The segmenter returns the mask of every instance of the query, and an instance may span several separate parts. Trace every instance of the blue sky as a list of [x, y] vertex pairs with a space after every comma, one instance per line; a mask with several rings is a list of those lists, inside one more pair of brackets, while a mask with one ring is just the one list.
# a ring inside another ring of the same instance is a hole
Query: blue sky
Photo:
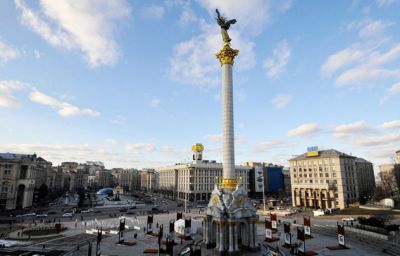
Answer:
[[236, 162], [263, 161], [286, 165], [291, 157], [305, 152], [307, 147], [317, 145], [322, 149], [333, 148], [370, 160], [376, 165], [392, 161], [393, 153], [400, 148], [400, 43], [399, 22], [400, 0], [356, 1], [264, 1], [260, 0], [238, 1], [207, 0], [189, 1], [170, 0], [162, 1], [136, 1], [52, 0], [30, 1], [0, 1], [0, 152], [36, 153], [57, 164], [63, 161], [104, 161], [107, 167], [156, 167], [187, 160], [191, 156], [190, 148], [196, 141], [205, 144], [205, 158], [222, 161], [220, 77], [220, 67], [214, 55], [222, 46], [220, 32], [215, 20], [214, 8], [219, 8], [223, 14], [239, 21], [229, 30], [233, 47], [240, 51], [234, 65]]

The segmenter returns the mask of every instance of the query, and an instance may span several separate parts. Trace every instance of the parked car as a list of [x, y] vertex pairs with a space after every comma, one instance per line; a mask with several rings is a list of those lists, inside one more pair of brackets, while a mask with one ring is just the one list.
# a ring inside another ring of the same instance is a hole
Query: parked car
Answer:
[[356, 220], [352, 217], [344, 217], [343, 216], [342, 221], [353, 221]]
[[67, 212], [63, 214], [62, 217], [73, 217], [74, 215], [74, 213], [72, 212]]
[[129, 210], [126, 208], [120, 208], [119, 211], [122, 212], [127, 212]]

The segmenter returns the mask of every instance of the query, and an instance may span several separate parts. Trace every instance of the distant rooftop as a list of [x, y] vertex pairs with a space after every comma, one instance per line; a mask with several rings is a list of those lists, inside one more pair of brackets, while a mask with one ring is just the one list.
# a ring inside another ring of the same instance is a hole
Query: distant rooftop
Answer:
[[316, 158], [321, 157], [342, 157], [355, 158], [355, 157], [341, 152], [337, 150], [333, 149], [328, 149], [330, 150], [319, 150], [318, 156], [309, 156], [308, 157], [307, 152], [300, 155], [296, 157], [289, 160], [289, 161], [294, 160], [299, 160]]
[[3, 160], [15, 161], [19, 161], [25, 158], [32, 158], [34, 155], [36, 158], [36, 155], [21, 154], [7, 153], [0, 153], [0, 159]]

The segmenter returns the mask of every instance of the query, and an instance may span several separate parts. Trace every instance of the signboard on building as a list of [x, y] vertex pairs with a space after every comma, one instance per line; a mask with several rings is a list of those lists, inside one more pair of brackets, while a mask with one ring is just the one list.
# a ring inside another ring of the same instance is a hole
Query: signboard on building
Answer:
[[308, 147], [307, 150], [307, 155], [308, 157], [317, 156], [319, 155], [318, 146], [311, 146], [313, 147]]

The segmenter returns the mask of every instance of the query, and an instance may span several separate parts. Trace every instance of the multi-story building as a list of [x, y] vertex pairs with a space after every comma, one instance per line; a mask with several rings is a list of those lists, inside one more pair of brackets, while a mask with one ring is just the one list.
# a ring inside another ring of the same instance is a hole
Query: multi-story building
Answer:
[[138, 179], [138, 173], [139, 171], [135, 169], [113, 169], [112, 171], [114, 176], [116, 177], [116, 183], [126, 191], [130, 191], [134, 190], [135, 183], [135, 179]]
[[284, 188], [285, 196], [287, 197], [291, 197], [291, 185], [290, 172], [290, 168], [286, 167], [284, 167], [282, 171], [282, 172], [284, 179]]
[[48, 161], [47, 161], [41, 157], [37, 157], [35, 163], [35, 188], [38, 189], [41, 185], [46, 184], [47, 178], [47, 176], [51, 175], [52, 167], [52, 163]]
[[158, 188], [158, 183], [157, 185], [158, 178], [158, 174], [155, 169], [143, 169], [139, 172], [141, 183], [140, 181], [141, 189], [141, 190], [150, 191], [152, 191]]
[[[366, 178], [371, 179], [370, 172], [361, 171], [357, 173], [356, 166], [357, 157], [352, 156], [333, 149], [327, 150], [320, 150], [316, 147], [310, 147], [307, 152], [290, 160], [292, 196], [292, 202], [293, 206], [297, 206], [315, 208], [346, 208], [352, 203], [358, 202], [359, 198], [359, 190], [358, 180], [363, 179], [363, 175], [366, 174]], [[374, 190], [373, 181], [368, 181], [364, 183], [370, 185], [370, 190]], [[361, 177], [356, 176], [358, 173], [362, 175]]]
[[105, 169], [101, 170], [97, 170], [95, 174], [96, 176], [96, 186], [100, 188], [109, 187], [112, 185], [112, 176], [110, 171], [108, 170], [104, 170]]
[[70, 174], [70, 181], [69, 190], [72, 191], [77, 191], [81, 189], [86, 190], [88, 186], [88, 182], [89, 170], [88, 166], [84, 165], [85, 164], [81, 164], [77, 166], [75, 170], [71, 170], [69, 174]]
[[262, 197], [262, 192], [264, 188], [264, 195], [276, 195], [279, 193], [284, 192], [284, 183], [283, 166], [275, 165], [270, 163], [250, 162], [246, 162], [242, 165], [247, 166], [252, 168], [249, 172], [249, 181], [250, 195], [255, 196]]
[[357, 174], [356, 173], [357, 178], [359, 198], [362, 199], [366, 200], [372, 197], [374, 193], [374, 189], [376, 185], [375, 182], [375, 177], [372, 163], [366, 160], [361, 158], [357, 158], [355, 161], [355, 166]]
[[30, 155], [6, 153], [0, 153], [0, 209], [20, 209], [32, 206], [35, 185], [36, 165], [36, 155]]
[[[209, 201], [211, 193], [214, 188], [215, 184], [221, 181], [223, 168], [221, 163], [214, 161], [203, 160], [203, 152], [204, 148], [201, 144], [197, 144], [192, 147], [193, 153], [193, 161], [189, 163], [180, 163], [170, 166], [159, 168], [157, 170], [159, 174], [159, 191], [166, 195], [182, 200], [187, 200], [193, 202], [200, 202], [205, 203]], [[248, 173], [251, 167], [243, 166], [235, 166], [236, 176], [240, 182], [244, 184], [246, 191], [249, 187], [249, 182]]]

